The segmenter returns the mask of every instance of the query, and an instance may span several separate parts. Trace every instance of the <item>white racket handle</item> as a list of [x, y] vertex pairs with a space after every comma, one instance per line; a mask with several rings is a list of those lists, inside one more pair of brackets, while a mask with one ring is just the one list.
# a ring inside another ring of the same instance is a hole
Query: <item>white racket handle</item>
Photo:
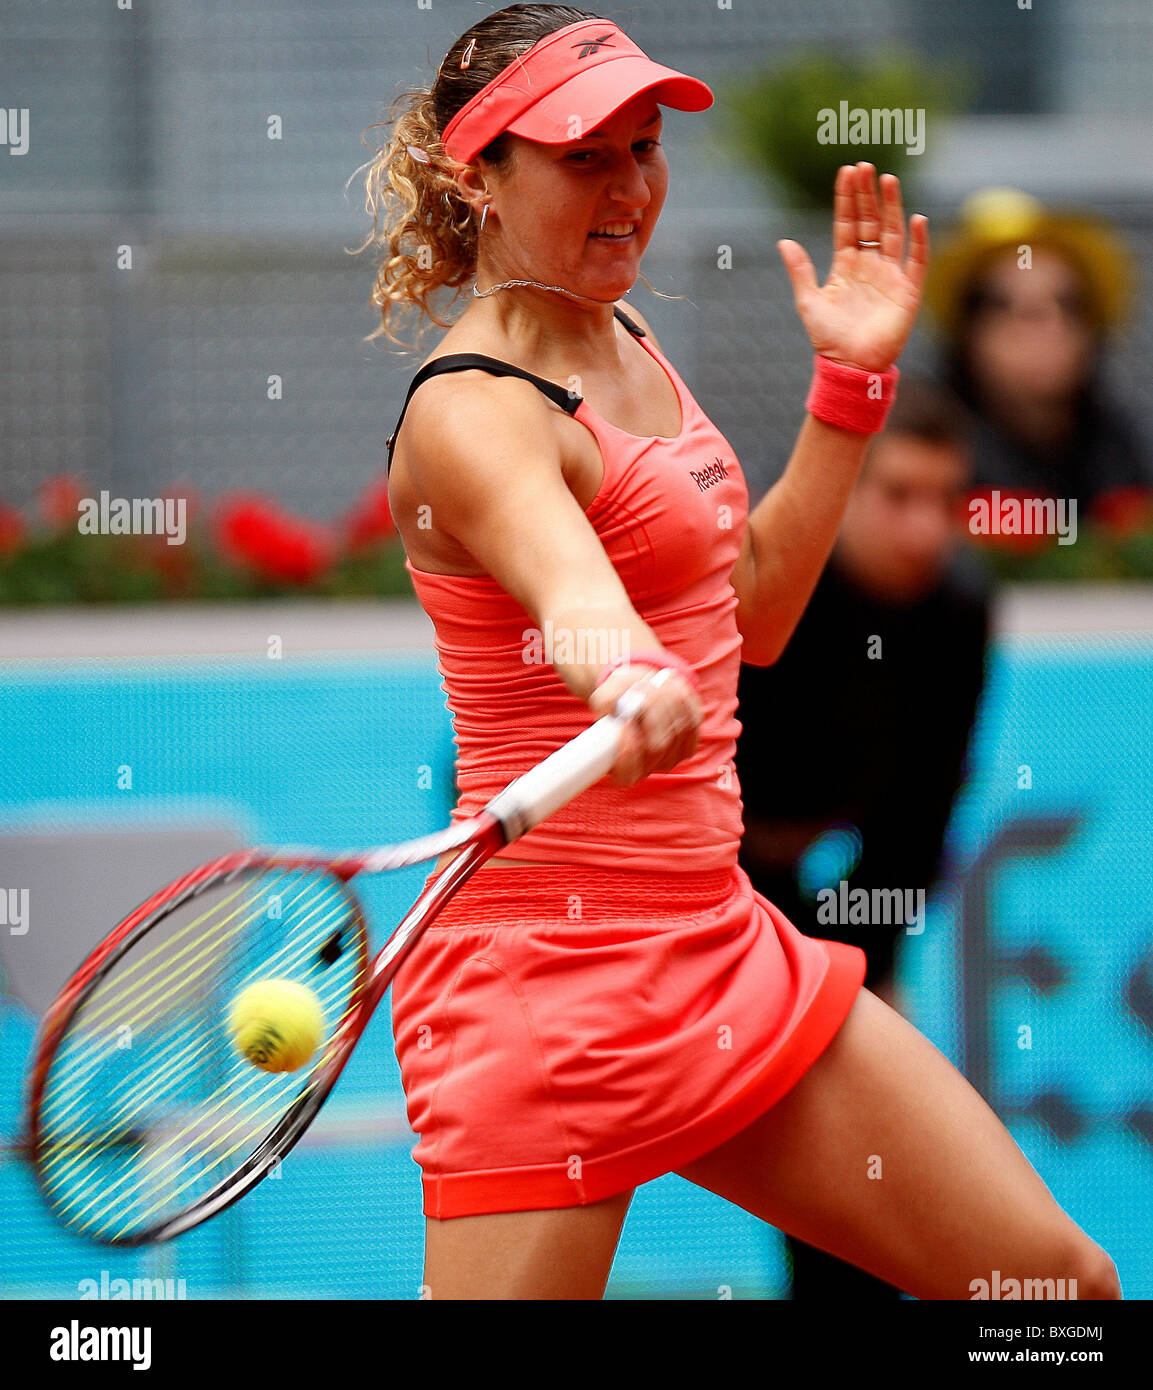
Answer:
[[519, 838], [602, 778], [613, 767], [624, 727], [642, 706], [644, 695], [636, 686], [626, 691], [618, 700], [613, 714], [605, 716], [513, 782], [487, 803], [485, 809], [499, 820], [505, 831], [507, 843]]

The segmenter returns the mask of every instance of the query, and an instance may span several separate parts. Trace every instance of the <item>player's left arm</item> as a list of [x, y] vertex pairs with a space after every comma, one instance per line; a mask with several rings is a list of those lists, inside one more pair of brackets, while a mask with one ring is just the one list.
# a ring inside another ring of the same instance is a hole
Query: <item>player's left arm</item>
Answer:
[[[819, 287], [811, 260], [800, 245], [788, 239], [777, 243], [793, 287], [796, 307], [816, 352], [837, 362], [873, 373], [884, 373], [899, 358], [917, 314], [928, 261], [927, 219], [917, 214], [909, 222], [907, 259], [905, 253], [906, 230], [897, 177], [882, 175], [879, 200], [874, 166], [864, 162], [839, 169], [834, 193], [833, 262], [826, 285]], [[861, 468], [869, 436], [828, 424], [809, 415], [804, 422], [784, 474], [750, 514], [742, 546], [730, 578], [738, 599], [737, 622], [744, 641], [742, 660], [757, 665], [771, 665], [785, 649], [829, 557], [846, 503]], [[860, 241], [879, 241], [877, 249], [861, 249]]]

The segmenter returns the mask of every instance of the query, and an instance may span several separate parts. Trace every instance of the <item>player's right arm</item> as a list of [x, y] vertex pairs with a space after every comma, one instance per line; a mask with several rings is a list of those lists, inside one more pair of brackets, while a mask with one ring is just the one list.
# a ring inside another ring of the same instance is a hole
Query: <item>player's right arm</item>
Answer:
[[[428, 522], [522, 605], [539, 631], [594, 632], [605, 635], [594, 651], [661, 650], [660, 641], [636, 611], [604, 548], [564, 478], [561, 444], [552, 407], [535, 387], [521, 380], [465, 371], [430, 380], [413, 398], [406, 420], [406, 497], [429, 508]], [[668, 770], [696, 750], [702, 710], [694, 691], [675, 674], [648, 696], [643, 711], [626, 732], [613, 773], [619, 782], [633, 783], [651, 771]], [[599, 664], [553, 660], [555, 669], [568, 688], [598, 714], [610, 711], [618, 696], [647, 672], [644, 667], [618, 669], [594, 692]]]

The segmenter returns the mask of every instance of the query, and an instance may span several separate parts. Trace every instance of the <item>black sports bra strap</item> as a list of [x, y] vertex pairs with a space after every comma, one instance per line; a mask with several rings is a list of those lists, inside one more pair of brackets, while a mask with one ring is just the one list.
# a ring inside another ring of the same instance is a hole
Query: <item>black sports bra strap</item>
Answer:
[[[410, 385], [395, 428], [387, 442], [388, 470], [390, 470], [394, 445], [413, 394], [424, 381], [442, 373], [479, 369], [500, 376], [513, 376], [530, 382], [558, 406], [573, 415], [584, 399], [553, 382], [548, 381], [514, 365], [480, 354], [452, 354], [431, 360], [416, 373]], [[617, 308], [614, 315], [637, 337], [645, 336], [642, 329]]]
[[453, 354], [434, 359], [419, 370], [413, 378], [395, 428], [387, 443], [389, 470], [391, 466], [393, 448], [413, 394], [423, 382], [439, 374], [475, 369], [484, 370], [498, 376], [514, 376], [531, 382], [556, 404], [571, 414], [575, 413], [583, 398], [569, 393], [566, 389], [511, 364], [481, 354]]

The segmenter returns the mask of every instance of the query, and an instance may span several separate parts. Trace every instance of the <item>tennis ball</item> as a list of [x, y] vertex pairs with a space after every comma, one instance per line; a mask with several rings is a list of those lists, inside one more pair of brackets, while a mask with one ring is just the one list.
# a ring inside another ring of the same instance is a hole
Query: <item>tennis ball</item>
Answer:
[[300, 983], [285, 979], [264, 979], [248, 985], [234, 998], [229, 1015], [229, 1026], [237, 1049], [254, 1065], [268, 1072], [288, 1072], [297, 1070], [306, 1064], [315, 1052], [323, 1034], [323, 1016], [319, 1000], [313, 991]]

